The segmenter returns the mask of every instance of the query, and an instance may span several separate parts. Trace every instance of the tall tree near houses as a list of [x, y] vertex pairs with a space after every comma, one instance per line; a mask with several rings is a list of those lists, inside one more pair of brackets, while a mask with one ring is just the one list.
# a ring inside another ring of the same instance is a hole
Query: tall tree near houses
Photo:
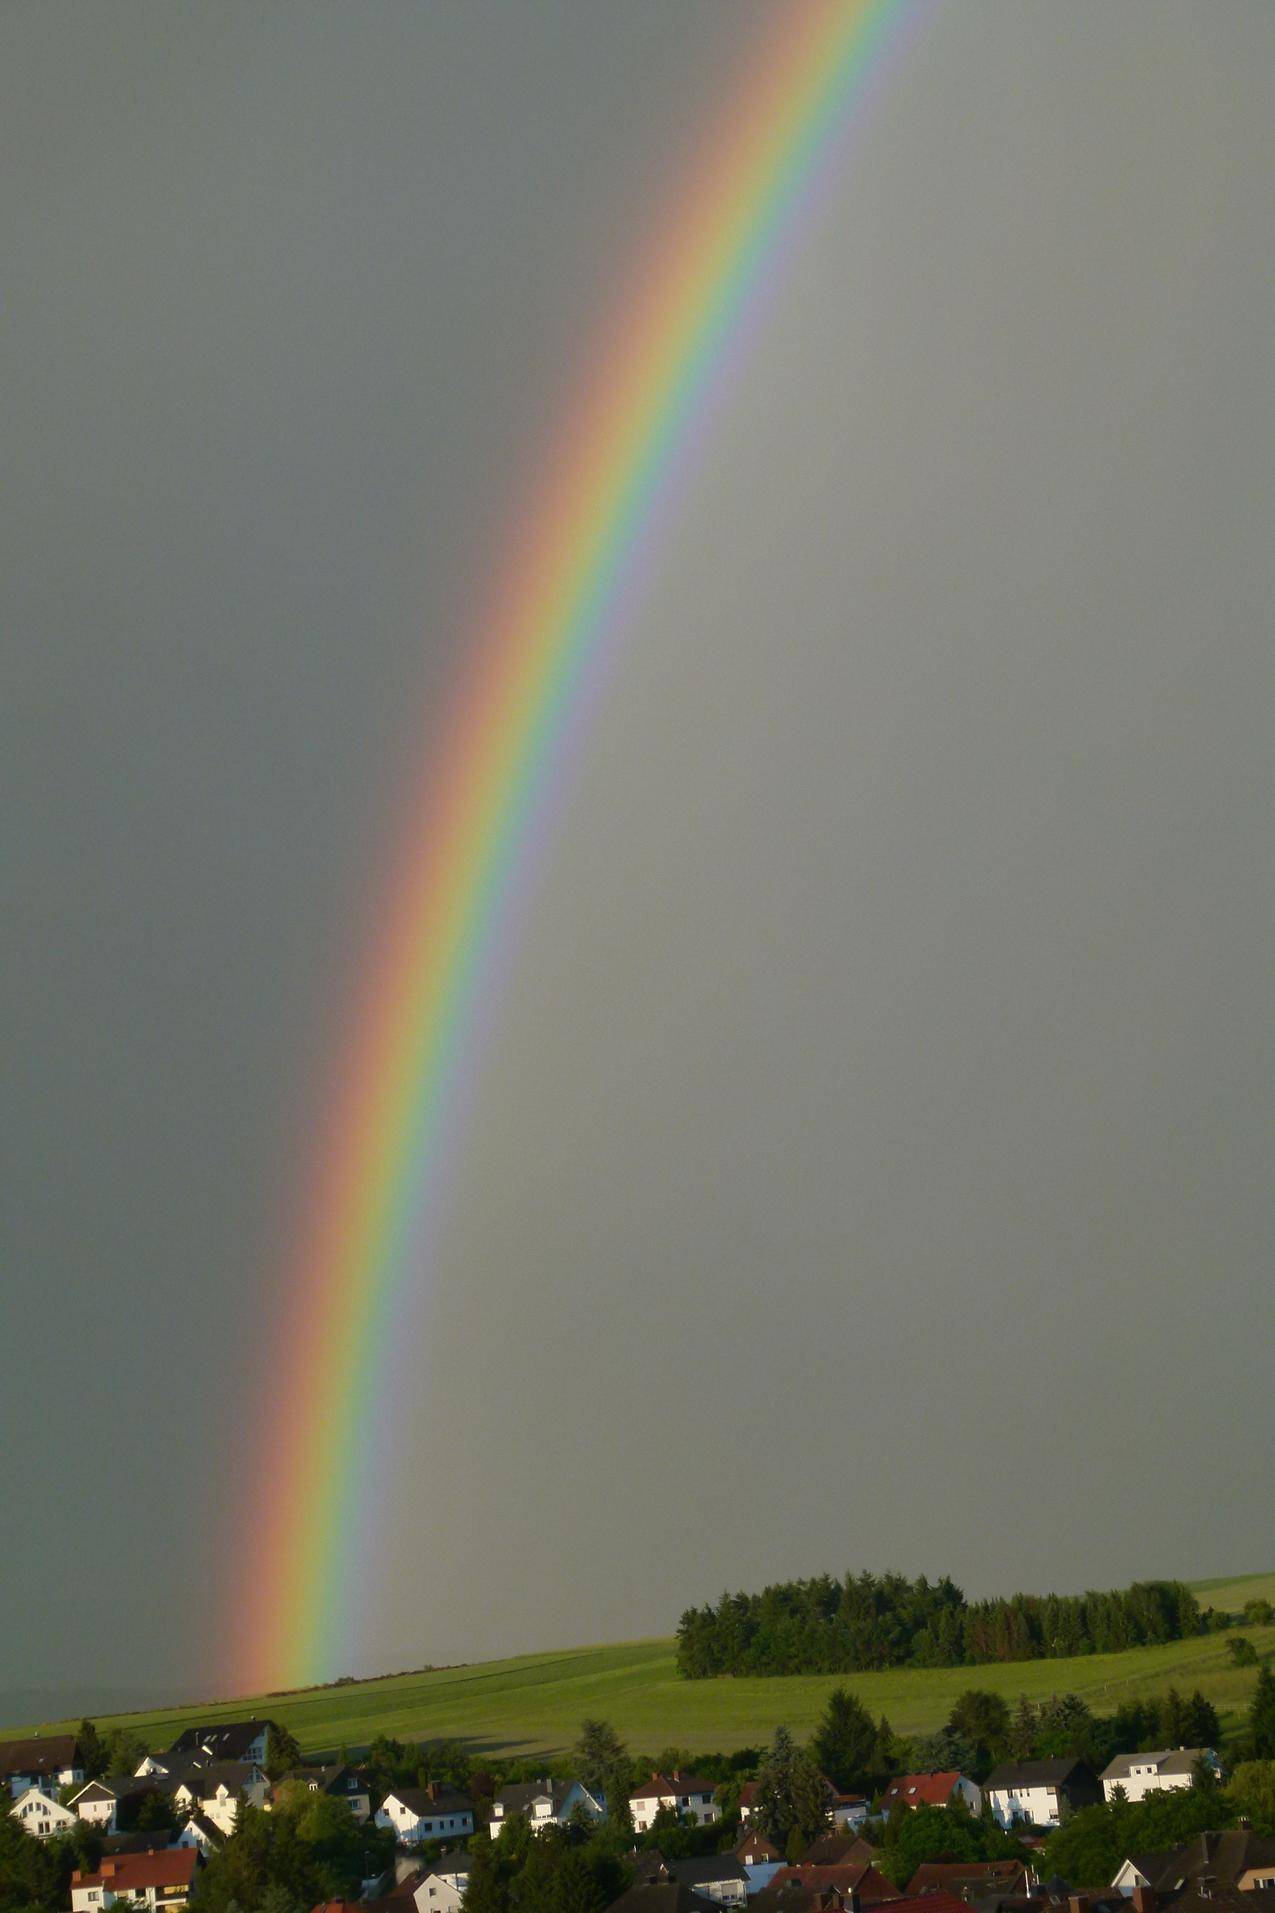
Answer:
[[1275, 1675], [1268, 1662], [1260, 1668], [1248, 1716], [1250, 1757], [1255, 1760], [1275, 1760]]
[[795, 1830], [807, 1843], [825, 1830], [829, 1822], [829, 1806], [822, 1776], [809, 1756], [795, 1745], [787, 1728], [779, 1726], [758, 1778], [755, 1815], [759, 1829], [781, 1850], [785, 1850]]
[[811, 1745], [813, 1757], [824, 1774], [842, 1789], [867, 1788], [875, 1768], [878, 1730], [869, 1713], [855, 1696], [842, 1686], [831, 1692]]
[[1016, 1760], [1026, 1760], [1033, 1756], [1038, 1730], [1038, 1718], [1036, 1709], [1026, 1694], [1021, 1694], [1010, 1727], [1008, 1737], [1009, 1752]]

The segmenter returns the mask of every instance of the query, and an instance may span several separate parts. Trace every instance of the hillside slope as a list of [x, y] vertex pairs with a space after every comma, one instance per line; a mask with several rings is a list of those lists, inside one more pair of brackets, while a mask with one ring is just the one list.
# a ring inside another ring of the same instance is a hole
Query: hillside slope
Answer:
[[[683, 1681], [675, 1673], [672, 1641], [647, 1641], [558, 1651], [318, 1690], [113, 1717], [104, 1725], [129, 1724], [152, 1745], [166, 1745], [187, 1723], [266, 1713], [288, 1725], [309, 1755], [364, 1746], [379, 1732], [405, 1739], [456, 1738], [476, 1750], [509, 1755], [562, 1752], [572, 1744], [584, 1715], [608, 1718], [632, 1748], [653, 1753], [672, 1745], [692, 1752], [765, 1743], [779, 1721], [804, 1737], [813, 1727], [833, 1686], [850, 1685], [874, 1714], [885, 1713], [902, 1732], [930, 1731], [942, 1724], [956, 1695], [970, 1685], [1037, 1700], [1058, 1691], [1076, 1692], [1098, 1712], [1110, 1712], [1122, 1701], [1160, 1694], [1172, 1684], [1187, 1692], [1198, 1686], [1219, 1710], [1225, 1732], [1233, 1732], [1247, 1707], [1256, 1672], [1232, 1667], [1224, 1633], [1111, 1655], [937, 1670], [905, 1669], [880, 1674]], [[1238, 1612], [1248, 1598], [1275, 1598], [1275, 1573], [1192, 1584], [1206, 1602]], [[1274, 1627], [1245, 1629], [1264, 1659], [1275, 1654]]]

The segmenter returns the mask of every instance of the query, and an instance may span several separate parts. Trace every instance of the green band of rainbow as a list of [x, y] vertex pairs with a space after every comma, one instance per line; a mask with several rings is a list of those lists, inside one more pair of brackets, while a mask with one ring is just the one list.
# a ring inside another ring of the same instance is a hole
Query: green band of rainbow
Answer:
[[433, 1280], [414, 1248], [455, 1107], [466, 1042], [511, 883], [534, 831], [537, 806], [589, 661], [601, 646], [636, 551], [646, 537], [719, 359], [738, 334], [800, 209], [835, 146], [907, 0], [778, 0], [769, 30], [640, 268], [620, 326], [609, 329], [550, 470], [538, 474], [535, 499], [500, 567], [496, 604], [477, 637], [444, 760], [424, 770], [354, 1016], [310, 1202], [289, 1270], [266, 1442], [265, 1485], [254, 1511], [247, 1576], [237, 1555], [231, 1678], [240, 1690], [328, 1679], [354, 1648], [355, 1543], [361, 1506], [375, 1490], [369, 1430], [404, 1289]]

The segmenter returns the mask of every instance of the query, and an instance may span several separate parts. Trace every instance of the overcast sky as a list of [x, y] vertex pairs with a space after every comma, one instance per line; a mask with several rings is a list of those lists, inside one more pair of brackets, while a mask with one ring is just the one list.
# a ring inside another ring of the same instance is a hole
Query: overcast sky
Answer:
[[[1275, 11], [1266, 0], [940, 0], [870, 106], [728, 402], [576, 758], [490, 1048], [403, 1400], [393, 1532], [366, 1587], [351, 1672], [670, 1630], [687, 1602], [789, 1574], [893, 1565], [1003, 1592], [1265, 1568], [1272, 1467], [1275, 801], [1272, 493], [1275, 489]], [[372, 879], [409, 772], [433, 746], [515, 503], [594, 346], [599, 318], [773, 6], [761, 0], [389, 0], [377, 6], [11, 2], [0, 17], [5, 505], [0, 528], [0, 640], [4, 643], [5, 1009], [0, 1690], [208, 1691], [235, 1577], [242, 1435], [265, 1415], [260, 1358], [352, 979], [380, 908]]]

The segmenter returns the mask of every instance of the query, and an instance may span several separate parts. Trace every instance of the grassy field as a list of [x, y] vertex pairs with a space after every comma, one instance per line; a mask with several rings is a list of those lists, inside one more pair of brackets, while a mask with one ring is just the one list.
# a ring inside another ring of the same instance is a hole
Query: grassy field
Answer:
[[[1172, 1684], [1187, 1692], [1198, 1686], [1217, 1708], [1227, 1733], [1236, 1729], [1254, 1685], [1255, 1670], [1233, 1668], [1223, 1634], [1118, 1654], [945, 1670], [903, 1670], [867, 1675], [681, 1681], [674, 1670], [672, 1642], [659, 1640], [567, 1650], [283, 1696], [112, 1717], [106, 1724], [127, 1723], [154, 1747], [166, 1745], [189, 1723], [265, 1713], [290, 1727], [309, 1756], [365, 1746], [378, 1731], [405, 1739], [456, 1738], [478, 1751], [511, 1755], [560, 1752], [571, 1746], [584, 1715], [611, 1720], [631, 1748], [653, 1753], [672, 1745], [692, 1752], [765, 1743], [781, 1720], [800, 1737], [810, 1732], [832, 1686], [848, 1683], [874, 1714], [885, 1713], [900, 1732], [930, 1731], [943, 1723], [957, 1694], [972, 1683], [1003, 1693], [1011, 1702], [1022, 1692], [1037, 1700], [1057, 1691], [1076, 1691], [1098, 1712], [1112, 1711], [1121, 1701], [1160, 1694]], [[1275, 1573], [1192, 1584], [1203, 1602], [1236, 1612], [1257, 1595], [1275, 1600]], [[1264, 1659], [1275, 1653], [1274, 1626], [1245, 1630]]]

